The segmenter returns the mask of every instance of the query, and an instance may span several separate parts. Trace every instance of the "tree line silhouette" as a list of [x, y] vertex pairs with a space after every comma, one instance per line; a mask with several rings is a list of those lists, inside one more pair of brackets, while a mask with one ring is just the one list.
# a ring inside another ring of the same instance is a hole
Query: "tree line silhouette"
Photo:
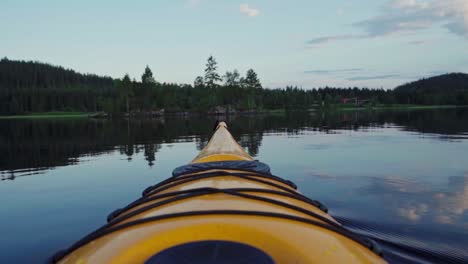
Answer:
[[306, 90], [291, 86], [281, 89], [264, 89], [255, 71], [250, 68], [243, 77], [237, 70], [227, 71], [222, 77], [219, 73], [216, 60], [211, 55], [207, 61], [204, 75], [196, 77], [193, 84], [159, 83], [147, 65], [140, 80], [133, 79], [127, 74], [121, 79], [80, 73], [61, 67], [33, 61], [19, 61], [3, 58], [0, 62], [0, 115], [11, 115], [37, 112], [60, 111], [72, 111], [89, 112], [104, 111], [109, 113], [120, 114], [127, 112], [151, 112], [163, 109], [167, 112], [193, 111], [206, 112], [220, 106], [228, 110], [247, 111], [283, 109], [307, 109], [315, 107], [327, 107], [343, 103], [344, 98], [359, 98], [371, 105], [384, 104], [463, 105], [468, 105], [468, 75], [460, 73], [448, 74], [402, 85], [393, 90], [358, 88], [336, 88], [328, 87]]

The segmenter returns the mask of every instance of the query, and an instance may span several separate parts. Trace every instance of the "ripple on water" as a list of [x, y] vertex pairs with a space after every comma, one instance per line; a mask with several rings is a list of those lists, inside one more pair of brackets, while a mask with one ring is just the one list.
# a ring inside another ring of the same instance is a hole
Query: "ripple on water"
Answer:
[[[365, 236], [377, 241], [384, 251], [385, 259], [392, 263], [445, 263], [449, 264], [454, 263], [468, 263], [468, 251], [457, 241], [449, 242], [445, 240], [443, 241], [437, 241], [437, 237], [441, 235], [439, 231], [432, 230], [423, 226], [411, 226], [411, 227], [400, 225], [381, 224], [366, 222], [361, 220], [335, 216], [335, 218], [347, 228], [357, 233]], [[402, 234], [402, 230], [406, 231], [407, 235]]]

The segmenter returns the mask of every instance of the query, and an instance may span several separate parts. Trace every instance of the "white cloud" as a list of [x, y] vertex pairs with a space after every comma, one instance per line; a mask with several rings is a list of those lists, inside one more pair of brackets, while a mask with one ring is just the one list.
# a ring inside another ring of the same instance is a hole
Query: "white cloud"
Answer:
[[403, 8], [415, 8], [413, 7], [422, 8], [427, 8], [429, 3], [423, 0], [394, 0], [389, 3], [389, 5], [390, 7], [398, 9]]
[[365, 70], [362, 68], [339, 68], [341, 69], [336, 69], [322, 70], [324, 69], [316, 70], [305, 70], [304, 73], [307, 74], [317, 74], [324, 75], [331, 74], [348, 73], [352, 73], [361, 72]]
[[356, 39], [365, 38], [368, 36], [362, 35], [335, 35], [333, 36], [329, 36], [321, 37], [310, 40], [306, 42], [307, 46], [307, 48], [319, 48], [327, 44], [343, 40], [349, 40]]
[[436, 26], [442, 26], [452, 33], [464, 37], [468, 40], [468, 0], [389, 0], [383, 7], [378, 15], [368, 19], [354, 23], [353, 26], [363, 29], [365, 34], [354, 35], [346, 34], [315, 38], [307, 42], [308, 48], [321, 46], [327, 43], [343, 40], [369, 38], [400, 34], [413, 34], [418, 31], [429, 29]]
[[260, 14], [259, 10], [251, 7], [247, 4], [241, 4], [240, 7], [240, 12], [247, 15], [247, 16], [252, 17], [258, 16]]
[[437, 25], [442, 25], [452, 33], [460, 35], [468, 38], [468, 0], [390, 0], [382, 10], [381, 14], [372, 18], [353, 24], [363, 29], [371, 36], [380, 36], [398, 33], [409, 33], [430, 28]]

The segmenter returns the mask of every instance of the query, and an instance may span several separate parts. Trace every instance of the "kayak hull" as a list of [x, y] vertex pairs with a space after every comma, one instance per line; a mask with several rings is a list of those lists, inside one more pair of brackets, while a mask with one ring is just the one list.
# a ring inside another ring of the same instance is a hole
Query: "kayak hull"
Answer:
[[[293, 184], [265, 172], [265, 167], [259, 166], [234, 140], [227, 130], [226, 125], [221, 123], [209, 143], [191, 163], [203, 165], [190, 166], [191, 171], [180, 169], [184, 174], [174, 176], [169, 179], [147, 189], [142, 197], [126, 207], [110, 215], [108, 224], [77, 243], [74, 247], [59, 258], [59, 263], [149, 263], [162, 252], [195, 242], [211, 241], [234, 242], [254, 248], [269, 258], [272, 263], [386, 263], [385, 260], [347, 231], [321, 207], [321, 203], [308, 199], [297, 192]], [[217, 161], [230, 161], [228, 160], [255, 165], [250, 167], [219, 169]], [[236, 261], [248, 257], [247, 251], [234, 251], [230, 253]], [[195, 252], [188, 250], [186, 258], [190, 261]], [[218, 263], [238, 263], [222, 261]], [[216, 164], [210, 170], [210, 164]]]

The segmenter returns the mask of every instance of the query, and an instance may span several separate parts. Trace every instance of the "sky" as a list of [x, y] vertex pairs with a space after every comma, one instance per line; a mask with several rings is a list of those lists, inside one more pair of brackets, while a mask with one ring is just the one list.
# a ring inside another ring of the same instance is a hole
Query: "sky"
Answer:
[[127, 73], [133, 78], [139, 79], [146, 65], [151, 68], [158, 82], [192, 83], [196, 76], [202, 75], [208, 56], [213, 55], [218, 62], [220, 75], [237, 68], [243, 74], [251, 67], [256, 71], [264, 87], [275, 88], [293, 85], [307, 89], [327, 86], [383, 88], [394, 88], [400, 84], [423, 78], [450, 72], [468, 72], [468, 0], [329, 0], [325, 1], [309, 0], [282, 1], [278, 0], [144, 0], [121, 1], [117, 0], [82, 0], [78, 1], [48, 0], [0, 0], [0, 56], [11, 59], [34, 60], [59, 65], [85, 73], [92, 73], [120, 78]]

